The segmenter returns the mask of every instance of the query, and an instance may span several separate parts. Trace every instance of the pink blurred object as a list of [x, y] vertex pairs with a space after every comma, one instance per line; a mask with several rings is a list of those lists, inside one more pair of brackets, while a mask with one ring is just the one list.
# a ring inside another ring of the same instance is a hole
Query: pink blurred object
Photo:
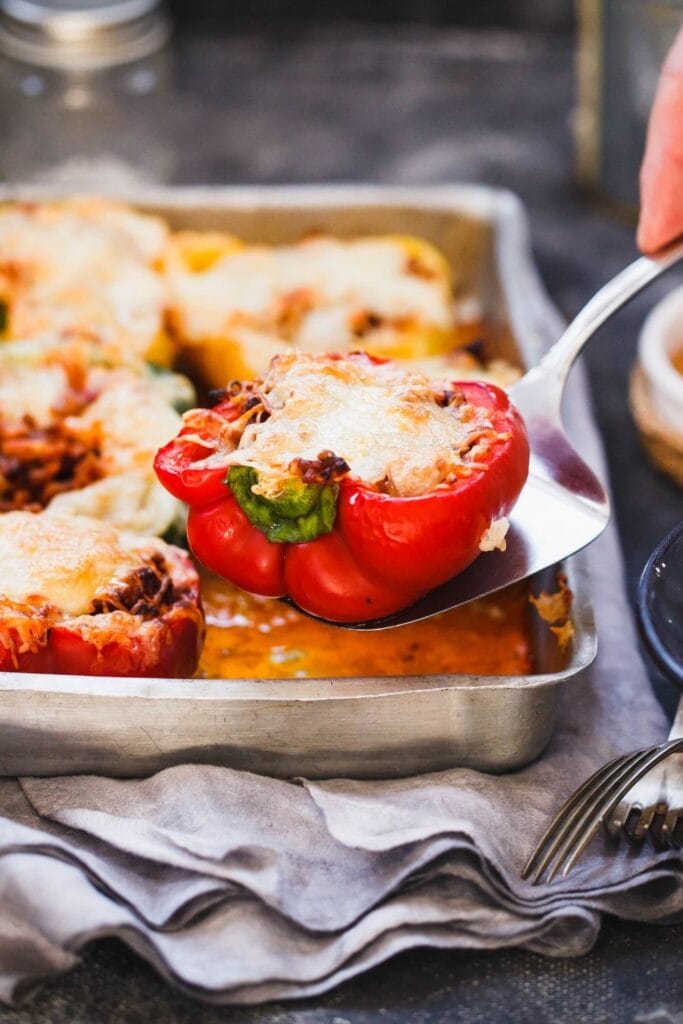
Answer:
[[683, 29], [680, 30], [664, 64], [649, 121], [645, 151], [640, 175], [641, 209], [637, 235], [638, 245], [642, 252], [649, 255], [657, 252], [683, 235]]

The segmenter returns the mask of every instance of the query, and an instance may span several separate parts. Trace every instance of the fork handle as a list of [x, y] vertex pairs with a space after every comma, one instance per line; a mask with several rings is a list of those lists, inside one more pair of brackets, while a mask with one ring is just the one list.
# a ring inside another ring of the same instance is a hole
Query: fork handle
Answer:
[[536, 411], [539, 403], [546, 409], [559, 416], [562, 397], [567, 376], [579, 353], [603, 323], [649, 284], [683, 258], [683, 239], [679, 239], [663, 251], [651, 257], [640, 257], [604, 285], [585, 305], [567, 327], [559, 339], [534, 368], [528, 371], [522, 379], [512, 386], [510, 394], [523, 413]]

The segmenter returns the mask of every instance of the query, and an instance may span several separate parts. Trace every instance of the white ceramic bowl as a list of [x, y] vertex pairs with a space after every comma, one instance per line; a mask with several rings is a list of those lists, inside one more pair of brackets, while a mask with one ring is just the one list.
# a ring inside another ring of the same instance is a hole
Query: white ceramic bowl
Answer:
[[683, 375], [672, 365], [672, 357], [675, 352], [683, 352], [683, 287], [678, 287], [655, 306], [645, 321], [639, 339], [639, 363], [647, 386], [651, 408], [658, 421], [669, 430], [683, 438]]

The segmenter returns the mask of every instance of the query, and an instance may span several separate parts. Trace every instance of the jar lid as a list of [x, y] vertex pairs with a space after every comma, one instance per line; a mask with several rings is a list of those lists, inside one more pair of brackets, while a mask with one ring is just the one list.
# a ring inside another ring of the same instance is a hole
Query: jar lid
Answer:
[[138, 59], [148, 55], [164, 45], [170, 33], [170, 21], [163, 8], [161, 0], [0, 0], [0, 52], [15, 59], [35, 65], [79, 69], [94, 69]]

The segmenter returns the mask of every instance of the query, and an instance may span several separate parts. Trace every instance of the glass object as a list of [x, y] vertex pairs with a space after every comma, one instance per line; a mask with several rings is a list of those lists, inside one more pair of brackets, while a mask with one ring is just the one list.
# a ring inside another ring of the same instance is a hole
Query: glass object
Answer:
[[172, 84], [171, 53], [166, 45], [171, 27], [159, 0], [0, 0], [0, 108], [5, 132], [0, 154], [0, 177], [8, 181], [43, 182], [68, 187], [103, 188], [169, 180], [173, 176], [174, 162], [168, 122]]
[[683, 0], [579, 0], [578, 103], [575, 124], [578, 158], [578, 174], [580, 183], [627, 211], [636, 211], [638, 204], [638, 173], [643, 152], [648, 115], [653, 101], [660, 69], [670, 45], [683, 22]]
[[644, 569], [639, 585], [638, 596], [639, 623], [649, 651], [660, 668], [673, 680], [683, 687], [683, 521], [668, 534], [653, 553]]

